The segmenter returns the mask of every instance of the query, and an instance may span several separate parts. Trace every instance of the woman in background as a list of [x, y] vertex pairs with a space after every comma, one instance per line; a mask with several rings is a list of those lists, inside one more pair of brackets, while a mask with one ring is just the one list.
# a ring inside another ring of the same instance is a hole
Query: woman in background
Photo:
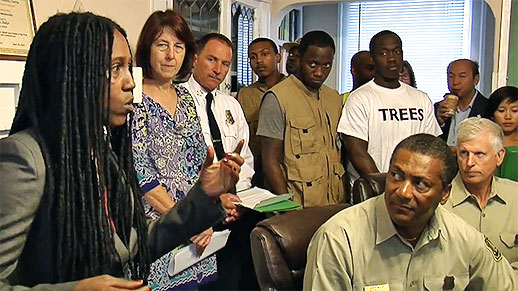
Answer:
[[39, 28], [33, 40], [26, 62], [19, 102], [9, 137], [0, 140], [0, 184], [2, 188], [0, 200], [0, 290], [24, 290], [30, 287], [40, 290], [148, 290], [142, 283], [148, 274], [150, 260], [156, 259], [196, 233], [222, 220], [225, 214], [220, 205], [214, 203], [214, 198], [234, 187], [242, 160], [238, 155], [229, 156], [225, 163], [212, 164], [213, 150], [209, 151], [198, 183], [193, 188], [184, 203], [179, 203], [158, 221], [147, 224], [132, 160], [130, 128], [126, 120], [132, 109], [134, 83], [131, 74], [132, 58], [124, 30], [109, 19], [88, 13], [71, 13], [52, 16]]
[[409, 62], [405, 60], [403, 63], [400, 75], [400, 81], [406, 84], [415, 88], [416, 88], [416, 84], [415, 75], [413, 70]]
[[[188, 191], [195, 183], [204, 160], [207, 147], [204, 140], [194, 101], [188, 91], [181, 85], [172, 83], [178, 79], [186, 79], [190, 73], [195, 52], [194, 36], [182, 16], [171, 10], [157, 11], [150, 15], [141, 31], [137, 45], [136, 56], [137, 65], [143, 68], [143, 101], [136, 106], [132, 132], [135, 163], [139, 184], [142, 190], [146, 214], [149, 219], [157, 219], [179, 201], [185, 198]], [[168, 270], [171, 253], [152, 263], [149, 281], [150, 285], [158, 290], [167, 290], [171, 288], [194, 288], [214, 280], [217, 272], [216, 255], [210, 256], [179, 274], [170, 277]], [[200, 234], [191, 238], [201, 252], [211, 239], [212, 229], [208, 229]]]
[[498, 89], [490, 95], [488, 104], [486, 108], [487, 110], [488, 116], [492, 116], [492, 119], [501, 126], [504, 133], [503, 145], [506, 150], [506, 156], [498, 174], [499, 176], [517, 181], [518, 181], [518, 88], [513, 86], [506, 86]]

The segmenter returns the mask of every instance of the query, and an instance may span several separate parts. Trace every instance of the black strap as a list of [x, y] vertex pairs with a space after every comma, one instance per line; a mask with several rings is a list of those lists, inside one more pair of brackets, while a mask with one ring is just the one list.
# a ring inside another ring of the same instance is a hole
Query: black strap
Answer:
[[214, 99], [212, 93], [208, 93], [206, 96], [206, 108], [212, 141], [216, 156], [220, 161], [225, 155], [221, 138], [221, 134], [211, 107], [213, 99]]

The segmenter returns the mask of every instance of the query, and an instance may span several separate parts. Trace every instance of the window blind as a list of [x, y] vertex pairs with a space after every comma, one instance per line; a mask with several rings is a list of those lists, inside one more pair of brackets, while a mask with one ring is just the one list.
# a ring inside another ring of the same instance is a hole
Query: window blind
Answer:
[[252, 84], [253, 80], [253, 73], [249, 63], [248, 54], [248, 47], [250, 43], [253, 39], [253, 21], [254, 9], [246, 7], [241, 5], [240, 9], [236, 12], [240, 14], [238, 14], [237, 29], [237, 52], [236, 56], [237, 66], [237, 77], [238, 89], [242, 87], [248, 86]]
[[350, 73], [350, 59], [357, 52], [361, 50], [368, 50], [371, 37], [378, 32], [385, 29], [394, 31], [401, 37], [403, 45], [403, 55], [405, 60], [409, 61], [414, 71], [418, 89], [427, 93], [434, 102], [442, 99], [443, 94], [447, 92], [447, 66], [450, 61], [460, 58], [469, 58], [470, 50], [470, 0], [390, 0], [386, 1], [363, 1], [344, 3], [342, 7], [344, 17], [342, 25], [342, 73], [341, 92], [349, 91], [352, 87], [352, 77]]

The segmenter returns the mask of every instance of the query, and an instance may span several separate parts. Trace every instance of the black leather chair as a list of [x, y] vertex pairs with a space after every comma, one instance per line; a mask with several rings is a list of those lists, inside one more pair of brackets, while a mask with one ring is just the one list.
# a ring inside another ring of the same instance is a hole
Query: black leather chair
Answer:
[[307, 208], [302, 210], [290, 212], [269, 218], [258, 223], [251, 234], [251, 242], [253, 262], [259, 285], [262, 290], [302, 290], [304, 271], [307, 258], [307, 249], [310, 241], [313, 235], [319, 227], [333, 215], [349, 206], [348, 204], [339, 204], [335, 205]]
[[375, 174], [368, 174], [361, 177], [354, 182], [352, 191], [351, 204], [354, 205], [383, 193], [385, 188], [385, 180], [387, 173], [377, 173]]

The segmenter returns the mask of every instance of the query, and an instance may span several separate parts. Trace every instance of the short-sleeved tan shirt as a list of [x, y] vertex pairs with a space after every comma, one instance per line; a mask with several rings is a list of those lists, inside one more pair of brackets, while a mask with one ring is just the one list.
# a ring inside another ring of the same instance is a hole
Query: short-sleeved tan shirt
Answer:
[[259, 120], [259, 111], [261, 103], [261, 100], [264, 94], [268, 89], [265, 83], [256, 82], [251, 85], [240, 90], [237, 97], [240, 104], [243, 109], [250, 131], [250, 148], [254, 157], [259, 158], [261, 153], [259, 140], [257, 136], [256, 136], [258, 120]]
[[477, 290], [518, 290], [518, 279], [509, 263], [483, 235], [451, 212], [440, 206], [436, 210], [434, 215], [419, 239], [415, 248], [399, 236], [392, 222], [384, 202], [384, 194], [344, 210], [333, 217], [318, 230], [310, 243], [304, 279], [304, 290], [462, 290], [466, 289]]
[[[250, 131], [250, 143], [249, 143], [252, 153], [256, 159], [260, 158], [261, 154], [260, 143], [259, 139], [256, 135], [257, 130], [258, 126], [259, 115], [261, 104], [262, 99], [264, 94], [268, 89], [265, 83], [263, 83], [258, 81], [247, 87], [241, 89], [238, 94], [237, 98], [243, 109]], [[281, 81], [287, 77], [281, 74]]]
[[518, 271], [518, 183], [510, 180], [496, 177], [492, 180], [490, 197], [484, 209], [480, 208], [479, 204], [475, 196], [470, 193], [466, 188], [460, 175], [457, 175], [453, 181], [450, 197], [445, 205], [445, 207], [462, 218], [469, 224], [487, 236], [510, 262], [517, 273]]

